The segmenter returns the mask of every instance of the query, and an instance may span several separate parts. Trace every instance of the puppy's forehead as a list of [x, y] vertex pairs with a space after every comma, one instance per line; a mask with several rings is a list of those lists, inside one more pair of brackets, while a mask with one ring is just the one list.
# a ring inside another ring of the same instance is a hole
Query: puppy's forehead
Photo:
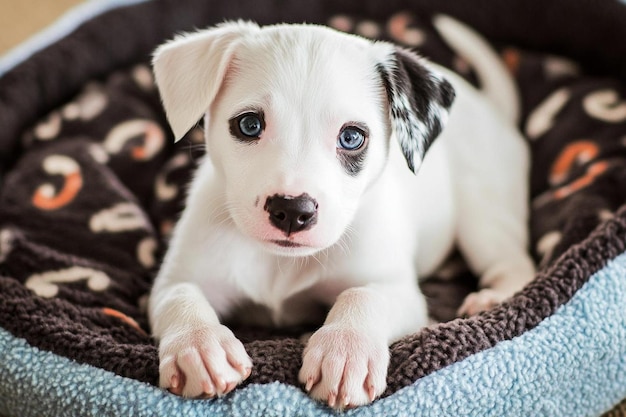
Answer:
[[282, 96], [306, 98], [317, 103], [332, 101], [340, 105], [343, 100], [355, 102], [359, 99], [370, 99], [380, 94], [381, 83], [376, 68], [376, 58], [372, 52], [372, 43], [362, 38], [337, 32], [327, 28], [309, 25], [295, 26], [278, 25], [264, 28], [253, 38], [248, 38], [238, 46], [235, 52], [234, 63], [236, 73], [247, 80], [247, 84], [256, 83], [257, 89], [249, 89], [250, 94], [278, 99]]
[[258, 36], [250, 37], [242, 45], [251, 49], [261, 48], [265, 52], [292, 62], [307, 58], [310, 63], [316, 60], [333, 59], [344, 55], [349, 61], [358, 60], [364, 62], [368, 60], [372, 42], [360, 37], [336, 31], [325, 27], [313, 25], [276, 25], [264, 27], [258, 32]]

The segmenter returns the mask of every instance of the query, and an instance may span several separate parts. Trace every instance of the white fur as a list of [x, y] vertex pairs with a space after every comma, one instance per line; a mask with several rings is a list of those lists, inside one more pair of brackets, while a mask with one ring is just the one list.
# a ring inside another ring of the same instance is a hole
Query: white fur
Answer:
[[[481, 94], [452, 72], [432, 64], [430, 69], [451, 82], [458, 93], [446, 128], [428, 151], [417, 176], [410, 172], [391, 130], [385, 94], [375, 65], [388, 59], [395, 47], [315, 26], [274, 26], [263, 28], [240, 22], [180, 37], [160, 48], [155, 55], [155, 75], [177, 140], [205, 113], [207, 157], [194, 177], [184, 213], [178, 223], [150, 299], [149, 312], [154, 336], [160, 340], [160, 385], [186, 397], [224, 395], [249, 375], [252, 364], [242, 345], [221, 322], [247, 300], [267, 307], [268, 316], [246, 314], [235, 319], [285, 325], [317, 320], [315, 305], [322, 303], [332, 307], [322, 327], [309, 338], [299, 378], [313, 397], [339, 408], [369, 403], [384, 391], [390, 343], [425, 326], [427, 322], [426, 306], [416, 278], [433, 272], [457, 242], [485, 289], [467, 299], [460, 312], [473, 314], [511, 296], [531, 279], [535, 271], [526, 251], [527, 186], [528, 154], [522, 139], [508, 120], [504, 120]], [[286, 249], [269, 241], [286, 237], [270, 223], [263, 207], [266, 198], [277, 193], [289, 195], [309, 194], [319, 202], [318, 222], [313, 228], [291, 235], [288, 239], [305, 246]], [[369, 127], [369, 146], [363, 170], [357, 176], [346, 175], [336, 156], [337, 135], [345, 122], [363, 122]], [[265, 111], [266, 129], [255, 145], [241, 144], [230, 135], [228, 119], [254, 107]], [[493, 76], [507, 79], [504, 68], [496, 66]]]

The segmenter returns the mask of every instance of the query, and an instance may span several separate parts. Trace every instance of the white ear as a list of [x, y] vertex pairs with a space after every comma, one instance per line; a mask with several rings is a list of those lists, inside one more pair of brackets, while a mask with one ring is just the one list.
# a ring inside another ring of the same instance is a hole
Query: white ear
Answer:
[[181, 35], [161, 46], [154, 52], [153, 65], [155, 78], [168, 119], [177, 141], [181, 139], [198, 121], [211, 105], [223, 81], [237, 43], [245, 35], [260, 30], [259, 26], [253, 23], [240, 21], [225, 23], [211, 29]]

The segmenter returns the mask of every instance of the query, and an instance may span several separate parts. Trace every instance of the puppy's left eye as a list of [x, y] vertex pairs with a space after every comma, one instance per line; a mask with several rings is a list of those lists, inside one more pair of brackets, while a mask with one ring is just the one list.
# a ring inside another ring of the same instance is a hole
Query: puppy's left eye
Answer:
[[348, 126], [343, 128], [338, 137], [337, 144], [337, 148], [344, 150], [352, 151], [357, 150], [363, 146], [365, 142], [366, 136], [365, 132], [359, 128], [352, 126]]
[[265, 126], [262, 114], [260, 114], [253, 112], [247, 112], [233, 118], [229, 121], [231, 134], [238, 139], [245, 141], [257, 139], [261, 136]]

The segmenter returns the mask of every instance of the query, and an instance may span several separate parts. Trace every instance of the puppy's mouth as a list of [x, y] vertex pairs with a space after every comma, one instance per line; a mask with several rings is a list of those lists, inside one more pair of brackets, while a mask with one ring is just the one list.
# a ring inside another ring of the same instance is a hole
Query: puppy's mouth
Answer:
[[299, 243], [288, 240], [271, 240], [270, 242], [281, 247], [288, 248], [298, 248], [307, 247], [306, 245], [300, 244]]
[[310, 245], [309, 242], [301, 243], [286, 239], [268, 239], [263, 242], [267, 245], [266, 247], [269, 251], [277, 255], [293, 257], [309, 256], [319, 251], [320, 249]]

